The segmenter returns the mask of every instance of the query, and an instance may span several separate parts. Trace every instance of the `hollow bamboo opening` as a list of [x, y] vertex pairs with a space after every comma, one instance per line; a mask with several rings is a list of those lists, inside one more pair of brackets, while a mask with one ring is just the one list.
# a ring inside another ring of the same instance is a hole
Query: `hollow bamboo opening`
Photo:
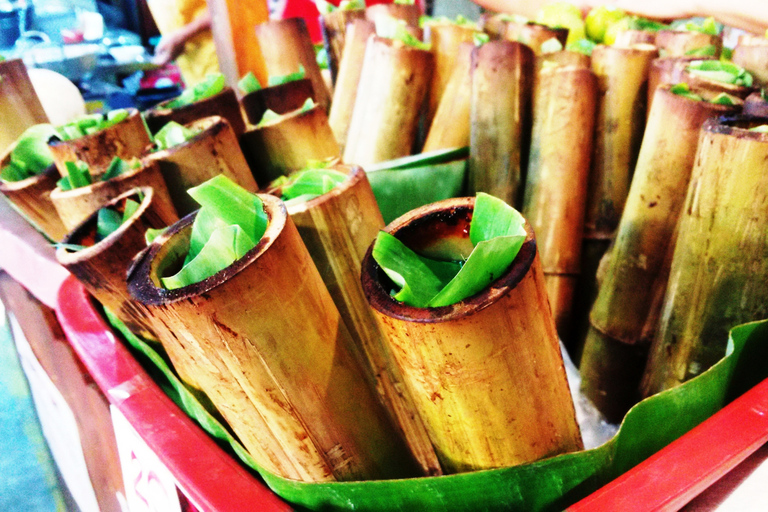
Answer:
[[169, 122], [173, 121], [179, 124], [185, 125], [206, 117], [217, 116], [225, 118], [238, 137], [245, 131], [245, 125], [235, 91], [229, 87], [225, 87], [220, 93], [187, 105], [172, 109], [166, 107], [172, 100], [165, 101], [146, 112], [145, 117], [150, 133], [155, 134]]

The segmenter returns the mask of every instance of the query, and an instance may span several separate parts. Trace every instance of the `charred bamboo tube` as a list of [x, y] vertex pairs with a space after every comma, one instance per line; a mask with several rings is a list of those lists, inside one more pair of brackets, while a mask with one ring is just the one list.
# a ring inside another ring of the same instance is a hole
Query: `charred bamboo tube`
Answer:
[[327, 194], [303, 203], [287, 206], [290, 215], [342, 317], [363, 357], [365, 373], [370, 387], [377, 390], [379, 398], [402, 433], [425, 474], [436, 475], [442, 472], [435, 453], [411, 398], [404, 386], [400, 372], [387, 347], [386, 335], [377, 324], [375, 317], [365, 297], [360, 280], [360, 267], [366, 250], [384, 223], [366, 175], [360, 167], [336, 166], [337, 170], [350, 174], [347, 180]]
[[67, 176], [65, 162], [72, 162], [81, 161], [88, 165], [93, 178], [98, 178], [106, 171], [114, 157], [119, 157], [124, 160], [140, 157], [151, 143], [150, 137], [146, 129], [140, 113], [134, 109], [129, 109], [129, 115], [125, 120], [97, 132], [74, 139], [65, 141], [52, 138], [48, 144], [57, 168], [62, 176]]
[[6, 149], [11, 146], [26, 129], [36, 124], [47, 123], [48, 118], [28, 76], [24, 62], [20, 59], [14, 59], [0, 62], [0, 117], [3, 121], [0, 131], [0, 154], [5, 153]]
[[253, 193], [259, 188], [241, 150], [236, 134], [225, 119], [217, 116], [212, 116], [194, 121], [185, 126], [194, 130], [201, 130], [198, 134], [185, 142], [148, 155], [145, 160], [156, 161], [164, 179], [174, 206], [179, 215], [184, 215], [198, 209], [199, 205], [186, 193], [187, 189], [198, 185], [219, 174], [223, 174]]
[[764, 117], [768, 117], [768, 100], [765, 99], [760, 92], [756, 92], [748, 96], [744, 102], [743, 111], [744, 115], [748, 115]]
[[553, 38], [557, 39], [564, 48], [568, 35], [568, 28], [554, 28], [533, 22], [521, 23], [511, 21], [506, 23], [502, 38], [506, 40], [519, 42], [531, 48], [536, 56], [541, 55], [541, 45], [546, 41]]
[[648, 76], [648, 99], [647, 112], [650, 112], [655, 92], [658, 87], [663, 84], [676, 84], [684, 81], [684, 71], [686, 66], [691, 62], [697, 60], [709, 60], [713, 57], [684, 57], [660, 57], [652, 61]]
[[419, 114], [428, 89], [434, 66], [434, 56], [430, 52], [405, 45], [399, 41], [374, 36], [368, 40], [358, 91], [348, 133], [343, 160], [347, 163], [366, 165], [409, 155], [416, 136]]
[[644, 30], [626, 30], [617, 34], [613, 43], [613, 46], [625, 47], [640, 44], [649, 44], [656, 45], [656, 32]]
[[537, 235], [537, 243], [550, 302], [558, 331], [564, 334], [570, 327], [571, 304], [577, 277], [580, 271], [580, 256], [583, 232], [597, 90], [596, 78], [588, 67], [544, 67], [539, 71], [533, 106], [533, 124], [531, 146], [524, 200], [523, 213]]
[[512, 205], [519, 205], [522, 194], [523, 179], [522, 172], [527, 162], [526, 155], [530, 133], [530, 107], [532, 92], [533, 52], [524, 44], [508, 41], [492, 41], [474, 50], [472, 56], [472, 81], [469, 172], [469, 193], [486, 192], [499, 198]]
[[255, 417], [237, 418], [231, 425], [258, 463], [277, 470], [282, 475], [309, 481], [376, 479], [415, 475], [416, 465], [371, 390], [366, 384], [351, 338], [282, 202], [271, 196], [261, 196], [270, 221], [261, 242], [238, 261], [204, 281], [171, 291], [158, 287], [159, 279], [167, 269], [179, 264], [188, 245], [193, 215], [186, 217], [148, 247], [128, 274], [129, 289], [169, 331], [157, 335], [165, 342], [197, 344], [213, 361], [225, 383], [216, 383], [219, 395], [208, 393], [226, 419], [230, 420], [229, 388], [242, 390], [259, 412]]
[[358, 9], [348, 10], [340, 9], [320, 16], [320, 25], [322, 30], [324, 46], [327, 52], [329, 68], [331, 74], [332, 84], [336, 83], [339, 70], [339, 65], [342, 57], [347, 29], [347, 25], [357, 20], [361, 20], [365, 18], [365, 9]]
[[313, 45], [303, 18], [290, 18], [279, 20], [272, 20], [256, 26], [256, 37], [260, 45], [268, 76], [279, 76], [297, 72], [302, 65], [305, 70], [307, 76], [312, 82], [316, 100], [327, 113], [330, 105], [330, 93], [326, 86], [316, 60]]
[[472, 43], [474, 34], [478, 32], [476, 27], [451, 23], [428, 23], [425, 30], [425, 40], [431, 44], [431, 50], [435, 57], [435, 66], [428, 94], [428, 102], [425, 122], [425, 126], [431, 126], [434, 117], [445, 90], [456, 66], [460, 61], [459, 48], [464, 43]]
[[368, 38], [375, 33], [375, 27], [372, 21], [356, 20], [348, 25], [345, 40], [344, 50], [341, 57], [338, 75], [335, 83], [332, 103], [329, 115], [329, 123], [342, 152], [345, 148], [349, 128], [358, 91], [358, 87], [362, 71]]
[[585, 394], [610, 420], [618, 421], [639, 398], [638, 388], [648, 349], [653, 332], [648, 330], [648, 318], [654, 316], [654, 300], [658, 290], [666, 289], [666, 280], [662, 277], [666, 255], [674, 245], [676, 227], [690, 179], [701, 126], [711, 117], [735, 112], [739, 107], [722, 105], [689, 99], [670, 92], [670, 85], [663, 85], [657, 89], [653, 109], [649, 118], [627, 202], [590, 316], [590, 332], [587, 338], [580, 367], [582, 374], [582, 388]]
[[736, 64], [742, 67], [752, 74], [755, 80], [756, 84], [763, 87], [768, 86], [768, 39], [762, 39], [762, 44], [740, 44], [735, 47], [733, 51], [732, 61]]
[[269, 110], [282, 115], [301, 108], [308, 98], [316, 100], [312, 83], [309, 79], [300, 79], [279, 85], [263, 88], [241, 97], [241, 105], [246, 118], [251, 125], [258, 125], [266, 111]]
[[[67, 230], [55, 209], [50, 198], [51, 191], [55, 189], [59, 174], [56, 168], [52, 164], [44, 173], [16, 182], [8, 182], [0, 180], [0, 194], [4, 195], [15, 209], [19, 211], [50, 239], [57, 242], [61, 240], [66, 234]], [[2, 165], [6, 165], [10, 155], [10, 150], [3, 160]]]
[[[388, 332], [392, 350], [422, 417], [445, 471], [451, 473], [520, 464], [551, 455], [580, 449], [582, 444], [566, 379], [554, 324], [550, 312], [532, 230], [527, 225], [528, 237], [517, 257], [504, 274], [488, 288], [454, 305], [438, 308], [417, 308], [398, 302], [389, 295], [389, 284], [368, 250], [363, 262], [362, 277], [364, 290], [382, 326]], [[422, 254], [429, 255], [431, 250], [450, 244], [467, 244], [474, 198], [460, 198], [443, 201], [414, 210], [389, 225], [386, 230]]]
[[418, 5], [412, 4], [383, 3], [369, 6], [365, 9], [365, 13], [366, 19], [375, 23], [379, 17], [390, 17], [405, 21], [408, 26], [415, 27], [419, 27], [419, 19], [423, 13]]
[[178, 216], [157, 161], [145, 161], [141, 167], [130, 171], [105, 181], [95, 181], [90, 185], [69, 190], [63, 190], [58, 187], [52, 191], [50, 197], [53, 204], [67, 230], [71, 231], [112, 199], [136, 187], [151, 187], [154, 191], [153, 211], [165, 222], [163, 227], [171, 224], [178, 220]]
[[747, 131], [751, 127], [768, 123], [768, 118], [735, 117], [708, 120], [704, 125], [688, 191], [681, 216], [678, 239], [675, 250], [659, 328], [652, 345], [650, 357], [643, 379], [643, 394], [649, 395], [675, 386], [703, 372], [723, 356], [730, 328], [737, 324], [768, 317], [768, 289], [764, 286], [768, 275], [768, 248], [765, 237], [768, 213], [765, 207], [768, 191], [768, 134]]
[[324, 110], [318, 105], [304, 112], [298, 110], [246, 132], [241, 139], [244, 150], [256, 174], [256, 181], [265, 188], [271, 181], [278, 177], [307, 166], [308, 160], [323, 160], [340, 157], [340, 150], [331, 130]]
[[687, 56], [691, 51], [709, 46], [713, 46], [715, 50], [714, 58], [719, 58], [722, 48], [722, 38], [719, 36], [696, 31], [661, 30], [656, 33], [655, 44], [659, 49], [660, 53], [668, 57]]
[[470, 120], [472, 81], [471, 67], [474, 44], [467, 42], [460, 45], [453, 71], [443, 93], [432, 122], [424, 145], [423, 152], [469, 146], [470, 142]]
[[185, 106], [172, 109], [165, 107], [171, 100], [161, 103], [152, 109], [146, 112], [145, 117], [150, 132], [154, 135], [170, 121], [185, 125], [209, 116], [217, 116], [225, 118], [237, 136], [245, 132], [245, 125], [236, 94], [231, 88], [226, 87], [220, 93]]

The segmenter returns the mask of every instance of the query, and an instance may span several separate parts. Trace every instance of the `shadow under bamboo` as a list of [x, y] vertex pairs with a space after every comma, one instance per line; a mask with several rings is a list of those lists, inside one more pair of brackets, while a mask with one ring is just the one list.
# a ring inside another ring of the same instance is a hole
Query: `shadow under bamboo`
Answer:
[[375, 34], [375, 28], [374, 23], [366, 20], [355, 20], [347, 26], [344, 50], [341, 57], [337, 78], [335, 83], [332, 102], [329, 114], [329, 124], [343, 153], [345, 148], [357, 94], [364, 61], [367, 43], [370, 36]]
[[523, 170], [527, 164], [527, 152], [530, 139], [531, 105], [533, 80], [534, 54], [530, 48], [521, 43], [506, 41], [493, 41], [474, 49], [472, 56], [472, 85], [470, 119], [470, 150], [468, 178], [468, 193], [485, 192], [495, 196], [514, 206], [521, 203], [524, 181]]
[[153, 152], [146, 156], [144, 160], [157, 162], [168, 189], [173, 204], [180, 217], [198, 209], [199, 205], [186, 193], [188, 189], [198, 185], [219, 174], [223, 174], [247, 190], [253, 192], [259, 189], [241, 149], [236, 135], [226, 119], [216, 116], [212, 116], [194, 121], [186, 125], [187, 129], [202, 130], [187, 141], [163, 150]]
[[711, 46], [715, 48], [714, 58], [719, 58], [722, 48], [722, 38], [718, 35], [713, 35], [695, 31], [687, 31], [667, 30], [665, 29], [657, 31], [655, 39], [655, 44], [659, 49], [660, 54], [668, 57], [687, 56], [691, 51]]
[[548, 293], [558, 333], [566, 333], [570, 327], [571, 306], [577, 277], [580, 271], [580, 260], [595, 111], [597, 99], [597, 81], [588, 67], [540, 67], [533, 104], [533, 124], [530, 154], [522, 213], [530, 223], [535, 233]]
[[326, 86], [316, 59], [313, 44], [303, 18], [289, 18], [280, 20], [272, 20], [255, 26], [256, 36], [259, 43], [264, 60], [268, 76], [281, 76], [297, 72], [302, 65], [307, 76], [312, 82], [316, 100], [327, 114], [330, 104], [330, 92]]
[[711, 119], [704, 124], [688, 192], [681, 215], [679, 231], [660, 323], [643, 378], [642, 391], [645, 396], [676, 386], [706, 370], [724, 355], [729, 329], [739, 324], [768, 317], [768, 247], [765, 236], [768, 214], [765, 205], [768, 200], [768, 134], [747, 131], [751, 127], [768, 123], [768, 118], [740, 117]]
[[344, 162], [363, 166], [409, 155], [416, 137], [420, 111], [425, 99], [434, 67], [434, 56], [431, 52], [406, 45], [400, 41], [373, 36], [368, 41], [361, 75], [343, 156]]
[[267, 109], [282, 115], [302, 107], [308, 98], [316, 100], [311, 80], [305, 78], [270, 87], [263, 88], [243, 96], [240, 100], [243, 112], [251, 125], [258, 125]]
[[48, 141], [48, 145], [59, 173], [63, 177], [68, 176], [65, 163], [81, 161], [88, 165], [92, 178], [97, 179], [105, 173], [114, 157], [118, 157], [124, 160], [140, 157], [151, 142], [150, 136], [146, 129], [140, 113], [135, 109], [128, 109], [129, 113], [128, 117], [122, 121], [100, 131], [70, 140], [60, 140], [54, 137]]
[[[515, 465], [557, 454], [581, 449], [582, 444], [566, 379], [553, 319], [550, 312], [532, 229], [527, 225], [527, 239], [515, 260], [499, 279], [480, 292], [454, 305], [437, 308], [417, 308], [398, 302], [390, 296], [391, 283], [375, 262], [369, 249], [363, 262], [362, 275], [363, 288], [383, 328], [388, 332], [392, 350], [423, 419], [445, 471], [449, 473]], [[450, 245], [466, 249], [474, 198], [459, 198], [439, 202], [412, 211], [390, 224], [386, 230], [426, 257]]]
[[241, 139], [243, 148], [255, 174], [256, 180], [263, 189], [276, 178], [306, 167], [309, 160], [325, 160], [340, 157], [340, 150], [331, 130], [325, 112], [319, 105], [315, 106], [304, 112], [297, 110], [246, 132]]
[[[242, 258], [205, 280], [174, 290], [161, 289], [159, 278], [178, 268], [188, 247], [194, 213], [183, 219], [143, 251], [128, 274], [130, 294], [147, 306], [157, 323], [166, 327], [156, 331], [162, 343], [198, 345], [198, 351], [208, 355], [213, 373], [202, 367], [199, 381], [213, 389], [204, 388], [258, 464], [288, 478], [311, 481], [375, 479], [414, 476], [417, 467], [365, 380], [347, 330], [284, 205], [275, 197], [260, 196], [270, 222], [260, 242]], [[236, 409], [249, 405], [239, 402], [244, 395], [258, 413], [238, 417]]]
[[164, 101], [145, 113], [146, 124], [153, 136], [169, 122], [173, 121], [181, 125], [185, 125], [209, 116], [217, 116], [225, 118], [238, 137], [245, 131], [245, 124], [235, 91], [229, 87], [225, 87], [220, 93], [184, 106], [172, 109], [166, 107], [172, 100]]
[[555, 28], [533, 22], [521, 23], [510, 21], [505, 23], [504, 31], [501, 37], [506, 40], [518, 42], [524, 44], [530, 48], [536, 56], [541, 54], [541, 47], [543, 43], [553, 38], [559, 41], [564, 48], [565, 46], [569, 30], [566, 28]]
[[0, 62], [0, 117], [2, 121], [0, 128], [0, 154], [4, 153], [19, 137], [26, 129], [34, 125], [48, 122], [48, 118], [29, 78], [25, 64], [21, 59], [13, 59]]
[[[13, 207], [29, 220], [51, 240], [58, 242], [67, 234], [67, 230], [59, 216], [51, 200], [50, 195], [55, 188], [60, 177], [55, 165], [51, 165], [41, 174], [19, 181], [12, 182], [0, 180], [0, 194], [4, 195]], [[6, 165], [10, 158], [10, 149], [3, 159], [0, 167]]]
[[339, 66], [342, 56], [345, 44], [345, 39], [348, 25], [356, 20], [360, 20], [365, 19], [365, 9], [338, 9], [330, 13], [324, 14], [320, 16], [320, 26], [322, 31], [324, 47], [328, 56], [328, 62], [332, 84], [336, 83], [339, 70]]

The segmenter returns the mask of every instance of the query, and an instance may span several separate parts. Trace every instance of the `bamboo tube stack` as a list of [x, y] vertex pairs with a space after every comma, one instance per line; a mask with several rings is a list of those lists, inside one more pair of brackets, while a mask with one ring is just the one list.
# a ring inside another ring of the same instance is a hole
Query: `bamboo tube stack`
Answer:
[[146, 123], [151, 133], [155, 134], [169, 122], [173, 121], [179, 124], [185, 125], [206, 117], [217, 116], [225, 118], [238, 137], [245, 131], [245, 125], [235, 91], [229, 87], [225, 87], [220, 93], [184, 106], [172, 109], [167, 107], [171, 100], [164, 102], [149, 110], [145, 114]]
[[532, 139], [523, 206], [523, 213], [537, 235], [537, 242], [550, 303], [558, 332], [562, 335], [570, 330], [571, 308], [577, 277], [580, 272], [580, 256], [583, 232], [597, 90], [596, 78], [589, 68], [570, 66], [549, 68], [539, 65], [534, 99]]
[[48, 118], [28, 76], [24, 62], [20, 59], [14, 59], [0, 62], [0, 118], [2, 122], [0, 129], [0, 154], [5, 153], [7, 148], [11, 146], [26, 129], [36, 124], [47, 123]]
[[266, 111], [269, 110], [282, 115], [301, 108], [309, 97], [315, 102], [314, 90], [311, 81], [305, 78], [270, 87], [266, 87], [250, 93], [240, 98], [241, 106], [248, 122], [252, 125], [258, 125]]
[[468, 188], [470, 193], [485, 192], [495, 196], [512, 205], [519, 205], [522, 197], [523, 179], [522, 172], [527, 162], [527, 150], [530, 139], [530, 107], [532, 92], [533, 52], [524, 44], [508, 41], [492, 41], [474, 50], [472, 56], [472, 79], [469, 178]]
[[[158, 238], [139, 256], [128, 277], [130, 293], [152, 311], [155, 329], [162, 344], [192, 345], [209, 358], [204, 365], [191, 358], [191, 366], [200, 365], [200, 373], [195, 376], [259, 465], [286, 478], [308, 481], [375, 479], [414, 476], [417, 467], [374, 395], [365, 383], [364, 374], [356, 357], [353, 342], [282, 202], [271, 196], [260, 196], [270, 221], [259, 245], [228, 267], [203, 281], [171, 291], [158, 287], [160, 276], [180, 263], [188, 246], [194, 214], [184, 219]], [[249, 404], [259, 412], [243, 416], [239, 415]]]
[[322, 30], [324, 46], [328, 56], [328, 63], [332, 81], [335, 85], [338, 76], [340, 63], [345, 45], [345, 40], [348, 24], [352, 23], [357, 20], [361, 20], [365, 18], [365, 9], [338, 9], [330, 13], [324, 14], [320, 16], [320, 25]]
[[659, 87], [649, 117], [626, 205], [590, 316], [590, 328], [581, 361], [582, 389], [590, 400], [613, 421], [618, 421], [638, 399], [638, 388], [648, 349], [653, 333], [648, 331], [649, 318], [657, 318], [652, 309], [655, 297], [666, 289], [665, 256], [674, 248], [676, 227], [690, 179], [701, 127], [707, 119], [736, 111], [741, 107], [721, 105], [690, 99], [670, 92], [670, 84]]
[[327, 113], [330, 105], [330, 93], [324, 82], [318, 65], [316, 61], [314, 49], [305, 23], [302, 18], [288, 18], [290, 19], [273, 20], [255, 26], [256, 35], [264, 60], [268, 76], [281, 76], [297, 72], [300, 66], [304, 68], [307, 77], [312, 81], [315, 97], [323, 110]]
[[400, 41], [373, 36], [368, 41], [356, 99], [343, 156], [345, 162], [363, 166], [392, 159], [411, 154], [417, 131], [419, 114], [427, 92], [434, 67], [434, 57], [432, 53], [406, 45]]
[[764, 286], [768, 275], [768, 246], [765, 235], [768, 216], [765, 206], [768, 192], [768, 134], [747, 131], [752, 127], [768, 123], [768, 118], [735, 117], [712, 119], [704, 124], [688, 191], [681, 216], [678, 236], [660, 322], [643, 380], [642, 392], [646, 396], [675, 386], [701, 373], [723, 356], [729, 329], [736, 325], [768, 316], [768, 289]]
[[688, 31], [668, 30], [664, 29], [657, 32], [655, 39], [655, 45], [658, 47], [661, 54], [667, 57], [676, 57], [690, 55], [690, 52], [707, 47], [714, 47], [714, 53], [711, 57], [719, 58], [722, 48], [722, 38], [718, 35], [713, 35], [696, 31]]
[[185, 191], [190, 188], [198, 185], [219, 174], [223, 174], [247, 190], [255, 192], [258, 186], [241, 150], [236, 134], [225, 119], [217, 116], [212, 116], [188, 123], [185, 127], [195, 130], [201, 130], [195, 136], [183, 143], [147, 155], [145, 160], [157, 162], [177, 212], [181, 217], [200, 207]]
[[[437, 308], [417, 308], [398, 302], [389, 295], [390, 285], [369, 251], [363, 261], [362, 276], [364, 290], [383, 328], [388, 332], [392, 350], [419, 410], [445, 471], [451, 473], [520, 464], [554, 454], [578, 450], [582, 446], [547, 297], [532, 230], [527, 226], [528, 237], [516, 259], [498, 280], [477, 294], [454, 305]], [[411, 211], [388, 226], [386, 230], [426, 257], [450, 245], [466, 248], [474, 198], [461, 198], [443, 201]]]

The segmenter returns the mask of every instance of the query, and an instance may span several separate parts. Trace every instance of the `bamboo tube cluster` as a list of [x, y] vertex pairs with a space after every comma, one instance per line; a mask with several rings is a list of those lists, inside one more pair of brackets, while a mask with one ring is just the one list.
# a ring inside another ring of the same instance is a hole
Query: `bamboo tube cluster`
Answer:
[[171, 291], [159, 287], [159, 278], [180, 263], [188, 246], [194, 214], [185, 218], [160, 237], [139, 256], [128, 277], [130, 293], [152, 312], [157, 335], [164, 345], [196, 346], [192, 354], [204, 354], [205, 360], [190, 359], [190, 365], [200, 367], [195, 377], [257, 462], [265, 468], [287, 478], [308, 481], [375, 479], [416, 475], [416, 465], [371, 390], [364, 384], [365, 378], [355, 354], [354, 344], [298, 233], [280, 200], [271, 196], [260, 196], [270, 221], [260, 244], [227, 268], [200, 282]]
[[619, 420], [638, 399], [638, 386], [653, 328], [652, 324], [657, 315], [653, 310], [655, 298], [666, 288], [665, 258], [675, 245], [676, 228], [692, 170], [701, 127], [708, 118], [737, 111], [739, 107], [713, 104], [706, 101], [696, 101], [670, 92], [671, 85], [662, 85], [656, 92], [654, 104], [649, 116], [631, 187], [617, 233], [590, 316], [590, 328], [581, 362], [582, 386], [586, 395], [612, 420]]
[[[50, 197], [51, 192], [56, 188], [56, 183], [60, 176], [56, 168], [52, 165], [41, 174], [20, 181], [12, 182], [0, 181], [0, 194], [4, 195], [13, 206], [36, 225], [47, 237], [54, 241], [59, 241], [66, 235], [67, 230], [55, 209]], [[7, 164], [10, 158], [10, 150], [2, 160], [1, 167]]]
[[151, 133], [155, 134], [169, 122], [173, 121], [179, 124], [185, 125], [209, 116], [217, 116], [225, 118], [237, 136], [245, 132], [245, 125], [237, 97], [233, 89], [226, 87], [220, 93], [184, 106], [172, 109], [166, 106], [171, 100], [164, 102], [149, 110], [145, 114], [146, 123]]
[[660, 322], [643, 380], [643, 394], [648, 395], [675, 386], [701, 373], [724, 355], [728, 330], [737, 324], [767, 317], [768, 289], [764, 286], [768, 275], [768, 246], [765, 235], [768, 212], [765, 207], [768, 191], [768, 135], [746, 130], [754, 126], [768, 123], [766, 118], [715, 118], [706, 122], [703, 127], [690, 185], [681, 216], [678, 236]]
[[129, 109], [129, 116], [122, 121], [97, 132], [77, 138], [65, 141], [53, 138], [47, 143], [51, 152], [56, 166], [62, 176], [68, 176], [65, 163], [81, 161], [88, 165], [92, 178], [97, 179], [106, 171], [114, 157], [118, 157], [124, 160], [140, 157], [151, 143], [150, 137], [146, 129], [140, 113], [134, 109]]
[[339, 9], [320, 16], [320, 25], [322, 30], [324, 46], [328, 57], [328, 63], [332, 81], [335, 85], [339, 70], [339, 66], [342, 56], [345, 44], [345, 38], [348, 24], [365, 18], [365, 9], [355, 9], [349, 10], [343, 9]]
[[[520, 464], [551, 455], [580, 449], [582, 445], [568, 388], [532, 230], [527, 226], [528, 238], [510, 268], [488, 288], [454, 305], [438, 308], [416, 308], [398, 302], [389, 295], [391, 285], [371, 256], [370, 249], [363, 262], [362, 277], [364, 290], [383, 328], [388, 332], [392, 350], [419, 410], [445, 471], [451, 473]], [[425, 256], [450, 244], [466, 246], [474, 198], [461, 198], [439, 202], [411, 211], [385, 229]]]
[[248, 122], [252, 125], [258, 125], [267, 109], [279, 114], [286, 114], [294, 110], [301, 108], [308, 98], [316, 100], [312, 83], [309, 79], [305, 78], [270, 87], [266, 87], [250, 93], [242, 97], [240, 101], [244, 113]]
[[559, 333], [568, 332], [570, 325], [571, 305], [580, 268], [580, 256], [583, 232], [595, 110], [597, 99], [597, 83], [594, 75], [588, 67], [547, 67], [539, 65], [534, 99], [532, 139], [523, 206], [523, 213], [537, 235], [537, 241], [550, 303]]
[[25, 64], [21, 59], [15, 59], [0, 62], [0, 118], [3, 122], [0, 128], [0, 154], [5, 153], [6, 149], [12, 145], [24, 131], [28, 127], [38, 124], [48, 122], [48, 118], [28, 76]]
[[411, 154], [417, 131], [419, 114], [427, 92], [434, 67], [434, 55], [428, 51], [414, 48], [399, 41], [373, 36], [368, 41], [356, 99], [343, 156], [345, 162], [363, 166], [392, 159]]
[[167, 186], [173, 205], [181, 217], [199, 208], [198, 204], [186, 193], [187, 189], [198, 185], [219, 174], [223, 174], [247, 190], [255, 192], [258, 186], [241, 150], [236, 134], [225, 119], [217, 116], [212, 116], [189, 123], [186, 127], [195, 130], [201, 130], [197, 135], [182, 143], [163, 150], [151, 153], [144, 159], [156, 162]]
[[268, 76], [281, 76], [297, 72], [301, 65], [304, 69], [307, 77], [313, 82], [314, 96], [323, 109], [327, 114], [330, 104], [330, 93], [324, 82], [318, 65], [316, 61], [314, 49], [305, 23], [302, 18], [291, 18], [279, 20], [272, 20], [255, 26], [256, 35], [264, 60]]
[[520, 204], [523, 182], [522, 170], [526, 164], [526, 155], [530, 133], [530, 108], [533, 82], [532, 78], [534, 57], [533, 52], [524, 44], [508, 41], [493, 41], [474, 49], [472, 56], [472, 76], [470, 146], [468, 189], [470, 193], [485, 192], [495, 196], [512, 205]]
[[722, 48], [722, 38], [718, 35], [713, 35], [696, 31], [661, 30], [656, 33], [655, 43], [662, 55], [669, 57], [676, 57], [689, 55], [691, 51], [711, 46], [715, 48], [714, 58], [719, 58]]

